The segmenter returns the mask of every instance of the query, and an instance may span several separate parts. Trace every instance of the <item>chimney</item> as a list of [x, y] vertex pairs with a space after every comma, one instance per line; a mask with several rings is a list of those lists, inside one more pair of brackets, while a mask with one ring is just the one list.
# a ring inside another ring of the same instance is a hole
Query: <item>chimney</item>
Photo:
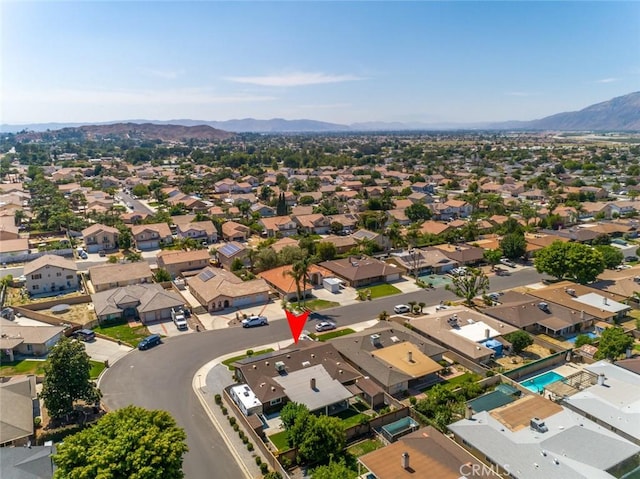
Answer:
[[487, 328], [485, 330], [485, 339], [490, 339], [490, 330], [491, 329]]
[[410, 467], [410, 456], [408, 452], [403, 452], [401, 459], [401, 465], [403, 469], [408, 470]]
[[585, 319], [585, 314], [584, 310], [581, 310], [580, 315], [580, 319], [583, 320]]
[[604, 373], [600, 373], [598, 376], [598, 385], [603, 386], [604, 386], [605, 380], [605, 375]]
[[466, 404], [465, 411], [465, 419], [470, 420], [472, 419], [473, 414], [473, 410], [471, 406], [467, 405]]
[[410, 363], [414, 362], [413, 361], [412, 353], [413, 352], [409, 351], [407, 353], [407, 361]]
[[312, 390], [316, 390], [316, 380], [315, 378], [311, 378], [310, 381], [310, 386]]
[[606, 297], [603, 297], [603, 303], [604, 305], [608, 305], [608, 301]]

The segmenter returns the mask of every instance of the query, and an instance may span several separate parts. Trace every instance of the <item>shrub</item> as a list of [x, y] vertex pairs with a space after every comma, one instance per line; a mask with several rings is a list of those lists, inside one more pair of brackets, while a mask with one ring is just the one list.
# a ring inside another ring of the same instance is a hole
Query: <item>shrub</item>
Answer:
[[250, 442], [248, 442], [247, 445], [247, 450], [251, 452], [252, 451], [254, 450], [254, 445]]
[[228, 419], [230, 424], [233, 426], [237, 422], [235, 417], [230, 416]]
[[245, 435], [243, 435], [242, 438], [242, 440], [244, 444], [248, 444], [249, 440], [249, 438]]
[[221, 410], [224, 416], [228, 415], [228, 411], [226, 407], [222, 406], [221, 405]]
[[488, 370], [485, 375], [486, 375], [487, 378], [490, 377], [494, 376], [496, 373], [492, 370]]
[[415, 396], [411, 396], [409, 399], [410, 404], [413, 406], [415, 406], [417, 402], [417, 400]]
[[262, 474], [266, 474], [269, 470], [268, 465], [264, 463], [263, 463], [259, 466]]
[[215, 398], [215, 402], [217, 405], [221, 405], [222, 403], [222, 398], [220, 394], [217, 394], [213, 397]]
[[246, 355], [250, 357], [251, 356], [255, 353], [254, 352], [252, 349], [250, 349], [246, 351]]
[[237, 431], [235, 432], [239, 431], [239, 426], [236, 422], [232, 427], [233, 427], [234, 431]]
[[39, 416], [38, 416], [34, 418], [34, 426], [35, 428], [39, 428], [40, 427], [42, 422], [42, 418]]

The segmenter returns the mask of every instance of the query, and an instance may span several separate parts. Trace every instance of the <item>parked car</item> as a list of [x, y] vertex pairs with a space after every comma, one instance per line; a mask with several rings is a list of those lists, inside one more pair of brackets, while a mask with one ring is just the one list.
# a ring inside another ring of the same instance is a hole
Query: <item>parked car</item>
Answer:
[[638, 257], [636, 256], [630, 255], [632, 256], [628, 256], [624, 258], [625, 262], [636, 262], [638, 261]]
[[394, 307], [394, 312], [397, 314], [406, 313], [411, 311], [411, 309], [409, 305], [404, 304], [400, 304], [395, 306]]
[[104, 250], [100, 250], [98, 253], [100, 257], [105, 257], [106, 255], [106, 251]]
[[146, 350], [161, 343], [161, 337], [157, 334], [153, 334], [142, 339], [138, 344], [138, 349], [141, 350]]
[[329, 321], [323, 321], [317, 324], [316, 324], [315, 328], [316, 332], [321, 332], [336, 329], [336, 323]]
[[454, 276], [466, 275], [468, 271], [468, 268], [464, 266], [460, 266], [462, 267], [458, 267], [451, 270], [451, 274]]
[[242, 320], [242, 327], [247, 328], [259, 326], [268, 325], [268, 321], [266, 316], [254, 315]]
[[74, 333], [74, 336], [78, 339], [87, 342], [95, 340], [95, 332], [89, 329], [80, 329]]
[[494, 269], [494, 273], [499, 276], [506, 276], [510, 275], [510, 272], [508, 270], [497, 267]]
[[503, 264], [512, 268], [516, 268], [516, 264], [511, 260], [507, 258], [502, 258], [501, 260], [500, 258], [500, 263]]
[[183, 309], [177, 309], [171, 308], [171, 316], [174, 323], [179, 330], [188, 330], [188, 323], [185, 316]]

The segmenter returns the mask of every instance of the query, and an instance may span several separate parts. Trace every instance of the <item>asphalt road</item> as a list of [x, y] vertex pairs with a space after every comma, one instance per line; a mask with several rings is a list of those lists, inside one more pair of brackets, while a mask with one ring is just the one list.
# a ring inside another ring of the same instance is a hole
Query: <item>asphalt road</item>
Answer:
[[127, 205], [131, 204], [134, 209], [128, 208], [128, 211], [134, 211], [142, 213], [154, 214], [156, 212], [141, 202], [134, 198], [123, 190], [119, 190], [117, 195], [122, 198], [122, 201]]
[[[261, 345], [289, 339], [290, 333], [286, 320], [272, 321], [268, 327], [248, 329], [234, 328], [209, 331], [166, 339], [164, 344], [147, 351], [134, 351], [116, 363], [103, 374], [100, 386], [104, 395], [103, 400], [109, 409], [116, 409], [132, 404], [151, 409], [168, 410], [186, 432], [189, 449], [184, 461], [184, 470], [187, 478], [209, 478], [234, 479], [243, 475], [220, 436], [210, 423], [209, 419], [192, 389], [193, 377], [201, 366], [216, 357], [233, 352], [254, 349]], [[454, 299], [454, 294], [440, 288], [380, 299], [327, 310], [321, 314], [313, 314], [313, 320], [331, 318], [342, 326], [376, 318], [382, 310], [392, 312], [394, 305], [414, 300], [432, 305], [437, 304], [442, 300]], [[542, 276], [532, 269], [524, 269], [507, 277], [491, 277], [491, 292], [541, 281]]]

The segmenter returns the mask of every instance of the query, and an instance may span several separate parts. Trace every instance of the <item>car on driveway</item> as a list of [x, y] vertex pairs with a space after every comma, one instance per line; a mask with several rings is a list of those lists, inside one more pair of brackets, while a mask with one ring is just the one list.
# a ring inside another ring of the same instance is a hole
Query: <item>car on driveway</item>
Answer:
[[268, 321], [266, 316], [254, 315], [242, 320], [242, 324], [243, 328], [247, 328], [259, 326], [268, 325]]
[[316, 324], [315, 328], [316, 332], [321, 332], [336, 329], [336, 323], [329, 321], [323, 321], [317, 324]]
[[502, 258], [501, 260], [500, 258], [500, 263], [512, 268], [516, 268], [516, 264], [511, 260], [507, 258]]
[[397, 314], [405, 313], [410, 312], [411, 309], [410, 306], [409, 306], [405, 304], [401, 304], [394, 306], [394, 312]]
[[157, 345], [161, 343], [161, 336], [157, 334], [153, 334], [151, 335], [146, 337], [141, 340], [138, 344], [138, 349], [141, 350], [145, 350]]

